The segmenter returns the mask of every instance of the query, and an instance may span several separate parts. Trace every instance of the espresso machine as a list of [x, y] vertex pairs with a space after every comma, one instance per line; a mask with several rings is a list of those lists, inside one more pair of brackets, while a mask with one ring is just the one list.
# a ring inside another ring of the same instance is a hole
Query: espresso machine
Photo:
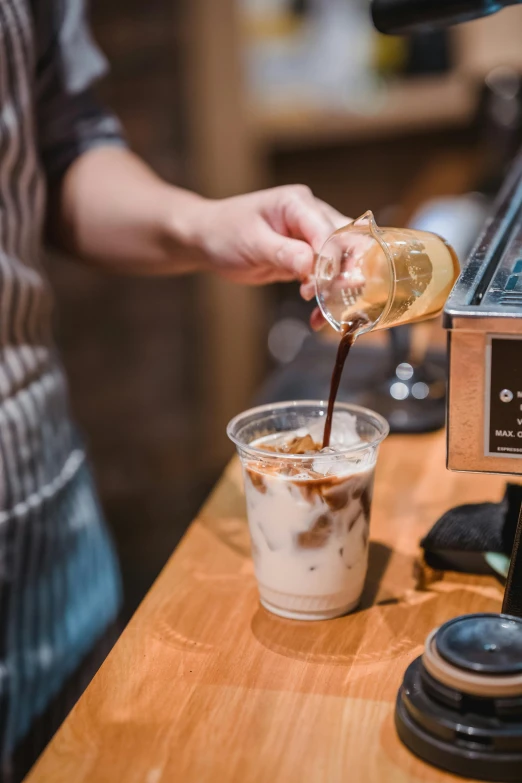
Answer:
[[429, 31], [455, 24], [471, 21], [497, 12], [508, 6], [518, 4], [522, 0], [372, 0], [372, 18], [376, 29], [385, 34], [398, 35], [404, 35], [425, 30]]
[[[425, 653], [409, 666], [397, 700], [396, 723], [401, 740], [422, 759], [455, 773], [485, 780], [522, 781], [522, 502], [522, 486], [509, 493], [519, 515], [501, 613], [457, 617], [431, 633], [426, 642]], [[522, 476], [522, 156], [520, 152], [444, 309], [444, 325], [448, 331], [449, 373], [447, 404], [447, 465], [450, 470]]]
[[[522, 781], [522, 487], [515, 487], [510, 500], [517, 505], [518, 519], [501, 613], [466, 615], [452, 619], [429, 635], [424, 653], [408, 666], [396, 702], [395, 723], [400, 738], [407, 748], [428, 763], [464, 777], [492, 781]], [[522, 152], [519, 153], [445, 307], [444, 325], [448, 332], [449, 376], [447, 403], [447, 465], [450, 470], [522, 476]], [[472, 20], [516, 3], [512, 0], [372, 0], [372, 15], [375, 27], [384, 34], [402, 35]]]

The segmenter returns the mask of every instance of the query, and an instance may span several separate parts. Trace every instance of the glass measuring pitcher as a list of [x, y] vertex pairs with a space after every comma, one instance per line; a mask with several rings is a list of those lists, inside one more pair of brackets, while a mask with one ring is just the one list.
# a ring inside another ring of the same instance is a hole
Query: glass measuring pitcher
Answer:
[[355, 333], [361, 334], [373, 329], [384, 328], [426, 319], [436, 315], [441, 311], [460, 271], [457, 256], [449, 244], [439, 236], [429, 232], [398, 228], [378, 228], [371, 210], [348, 225], [334, 232], [325, 243], [316, 260], [315, 271], [316, 298], [326, 320], [339, 332], [347, 325], [359, 323]]

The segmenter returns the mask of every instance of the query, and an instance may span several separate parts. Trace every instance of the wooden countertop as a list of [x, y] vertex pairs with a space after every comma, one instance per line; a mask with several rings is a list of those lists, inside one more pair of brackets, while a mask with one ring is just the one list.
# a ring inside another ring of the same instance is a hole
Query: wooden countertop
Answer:
[[288, 621], [269, 614], [259, 606], [249, 547], [239, 466], [233, 461], [196, 521], [191, 526], [104, 665], [27, 779], [27, 783], [288, 783], [413, 783], [458, 780], [418, 761], [398, 742], [393, 723], [394, 700], [407, 664], [421, 652], [426, 635], [433, 627], [462, 612], [499, 611], [503, 589], [494, 578], [423, 572], [419, 587], [418, 540], [442, 512], [458, 503], [500, 499], [505, 479], [500, 477], [447, 473], [443, 432], [431, 435], [390, 437], [383, 447], [379, 461], [371, 529], [370, 571], [360, 611], [341, 619], [315, 623]]

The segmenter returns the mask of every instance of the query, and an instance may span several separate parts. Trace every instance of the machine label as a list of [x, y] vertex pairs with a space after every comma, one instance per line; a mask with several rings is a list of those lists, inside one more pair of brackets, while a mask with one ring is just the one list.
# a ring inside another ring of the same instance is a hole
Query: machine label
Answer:
[[486, 394], [485, 417], [485, 456], [503, 456], [522, 457], [522, 338], [517, 336], [495, 336], [487, 336], [486, 351], [486, 380], [485, 388]]

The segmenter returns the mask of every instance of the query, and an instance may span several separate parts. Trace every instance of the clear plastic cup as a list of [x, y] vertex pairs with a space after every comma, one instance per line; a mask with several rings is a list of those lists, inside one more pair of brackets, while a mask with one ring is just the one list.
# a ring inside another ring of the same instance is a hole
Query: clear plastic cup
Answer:
[[227, 433], [236, 446], [242, 464], [253, 559], [262, 603], [269, 611], [287, 618], [314, 620], [332, 618], [353, 610], [360, 601], [367, 569], [370, 514], [374, 473], [379, 447], [389, 430], [386, 420], [378, 414], [356, 405], [338, 403], [334, 410], [331, 447], [327, 452], [297, 454], [268, 452], [265, 447], [296, 434], [310, 433], [315, 442], [321, 443], [328, 403], [319, 401], [298, 401], [261, 406], [240, 414], [229, 423]]
[[317, 258], [314, 271], [317, 301], [324, 316], [336, 330], [342, 331], [343, 327], [364, 315], [357, 333], [419, 321], [435, 316], [441, 311], [459, 273], [458, 258], [449, 244], [438, 235], [425, 231], [396, 228], [378, 228], [371, 210], [355, 221], [333, 233], [325, 243]]

